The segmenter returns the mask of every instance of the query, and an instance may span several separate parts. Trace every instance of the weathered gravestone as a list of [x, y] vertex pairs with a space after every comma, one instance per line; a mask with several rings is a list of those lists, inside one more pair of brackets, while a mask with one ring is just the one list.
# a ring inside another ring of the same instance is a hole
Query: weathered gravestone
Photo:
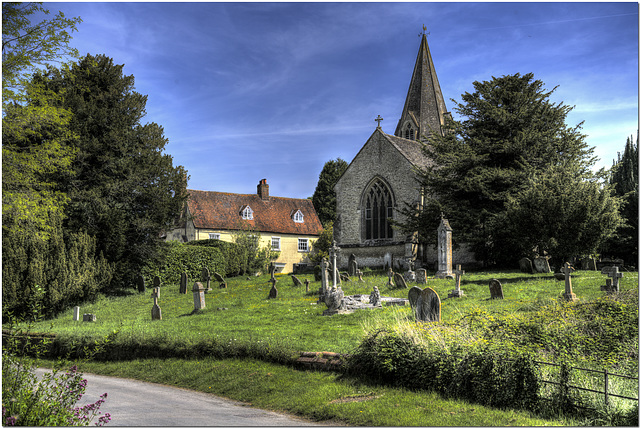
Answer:
[[530, 274], [535, 272], [534, 271], [532, 261], [528, 258], [524, 257], [519, 260], [519, 267], [521, 272]]
[[343, 305], [344, 293], [341, 288], [335, 285], [328, 291], [324, 301], [328, 308], [322, 314], [329, 316], [343, 312]]
[[181, 294], [187, 294], [187, 290], [188, 276], [186, 272], [182, 272], [184, 273], [181, 273], [181, 278], [179, 292]]
[[403, 277], [400, 273], [394, 273], [394, 281], [397, 287], [400, 288], [408, 288], [406, 283]]
[[374, 286], [373, 290], [369, 297], [369, 303], [374, 306], [381, 306], [381, 295], [377, 286]]
[[395, 286], [394, 282], [393, 281], [394, 273], [391, 267], [389, 267], [388, 270], [387, 274], [388, 278], [388, 284], [387, 284], [390, 288], [394, 288]]
[[348, 271], [349, 276], [356, 276], [357, 274], [358, 267], [357, 266], [356, 256], [352, 253], [349, 257], [348, 266]]
[[606, 280], [606, 286], [601, 286], [601, 290], [610, 293], [619, 293], [619, 279], [623, 277], [623, 273], [618, 271], [618, 266], [611, 266], [607, 269], [603, 268], [602, 272], [604, 275], [606, 270], [606, 275], [611, 278]]
[[213, 275], [216, 281], [219, 282], [219, 288], [227, 288], [227, 284], [223, 277], [218, 273], [214, 271]]
[[452, 230], [447, 219], [445, 219], [443, 214], [441, 214], [441, 222], [437, 229], [438, 241], [437, 243], [438, 247], [438, 269], [435, 275], [438, 278], [443, 278], [452, 277], [452, 261], [453, 257], [452, 246]]
[[195, 282], [192, 289], [194, 301], [194, 312], [205, 308], [205, 300], [204, 287], [201, 282]]
[[74, 309], [73, 317], [73, 321], [79, 321], [80, 312], [80, 308], [79, 306], [75, 306]]
[[161, 282], [159, 276], [156, 275], [153, 280], [153, 286], [154, 288], [159, 287], [161, 286]]
[[159, 287], [155, 287], [152, 295], [153, 301], [154, 299], [153, 306], [151, 312], [152, 321], [153, 320], [162, 320], [161, 309], [158, 304], [158, 301], [160, 293], [160, 289]]
[[415, 286], [410, 289], [408, 294], [408, 298], [411, 308], [415, 311], [416, 309], [417, 301], [419, 297], [423, 290], [419, 287]]
[[581, 266], [582, 270], [597, 270], [597, 264], [595, 258], [591, 257], [587, 257], [589, 258], [583, 258], [581, 261]]
[[565, 292], [563, 295], [564, 299], [568, 301], [577, 301], [578, 299], [572, 290], [571, 277], [571, 272], [575, 270], [570, 264], [571, 263], [566, 262], [561, 270], [565, 277]]
[[502, 299], [504, 298], [503, 293], [503, 289], [501, 283], [496, 279], [492, 279], [489, 284], [490, 293], [491, 295], [491, 299]]
[[96, 320], [96, 316], [97, 315], [93, 314], [85, 313], [87, 314], [83, 314], [83, 322], [95, 322]]
[[415, 312], [416, 316], [416, 321], [421, 322], [440, 322], [441, 318], [440, 309], [441, 311], [441, 302], [437, 293], [431, 287], [426, 287], [420, 294], [417, 300]]
[[539, 273], [550, 273], [551, 271], [548, 260], [548, 257], [536, 257], [533, 261], [534, 266], [536, 271]]
[[146, 290], [145, 281], [143, 276], [141, 275], [139, 275], [137, 279], [137, 288], [139, 293], [144, 293]]
[[319, 298], [317, 303], [323, 303], [329, 288], [329, 277], [328, 266], [329, 264], [326, 258], [322, 258], [320, 265], [321, 282], [321, 286], [319, 290]]
[[413, 262], [409, 262], [409, 269], [404, 275], [405, 282], [416, 282], [416, 274], [413, 270]]
[[211, 283], [211, 277], [209, 269], [205, 266], [202, 270], [201, 275], [201, 282], [202, 282], [207, 285], [206, 286], [207, 291], [211, 290], [211, 286], [210, 281]]
[[310, 282], [308, 278], [306, 279], [305, 280], [305, 289], [307, 293], [309, 292], [309, 288]]
[[292, 280], [294, 286], [302, 286], [302, 282], [294, 275], [291, 276]]
[[464, 294], [463, 289], [462, 291], [460, 287], [461, 283], [461, 277], [465, 272], [461, 269], [461, 265], [457, 265], [457, 267], [455, 271], [452, 272], [455, 274], [455, 289], [451, 291], [448, 295], [448, 297], [462, 297]]
[[359, 282], [364, 282], [363, 276], [363, 272], [359, 269], [358, 268], [357, 273]]
[[427, 273], [426, 269], [421, 268], [416, 270], [416, 282], [419, 284], [426, 284], [427, 282]]
[[278, 289], [277, 291], [276, 284], [277, 280], [274, 278], [273, 278], [268, 281], [272, 283], [272, 285], [268, 297], [269, 299], [273, 299], [277, 298], [278, 294]]

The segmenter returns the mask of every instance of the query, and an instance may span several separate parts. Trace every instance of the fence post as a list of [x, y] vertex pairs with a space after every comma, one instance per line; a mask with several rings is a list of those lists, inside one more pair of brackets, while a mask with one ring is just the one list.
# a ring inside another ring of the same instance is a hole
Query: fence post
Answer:
[[608, 406], [609, 402], [608, 397], [608, 371], [605, 367], [604, 371], [605, 385], [604, 384], [605, 389], [604, 393], [605, 397], [605, 406]]

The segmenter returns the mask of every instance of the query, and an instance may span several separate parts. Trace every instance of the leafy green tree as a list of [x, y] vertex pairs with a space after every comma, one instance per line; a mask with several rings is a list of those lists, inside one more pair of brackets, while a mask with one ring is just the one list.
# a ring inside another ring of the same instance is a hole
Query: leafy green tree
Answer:
[[67, 19], [61, 11], [53, 18], [34, 23], [32, 19], [39, 14], [49, 15], [49, 10], [43, 7], [41, 2], [2, 2], [2, 56], [3, 108], [8, 103], [22, 98], [24, 88], [30, 80], [30, 75], [34, 68], [61, 61], [64, 57], [77, 57], [78, 53], [76, 49], [69, 46], [72, 32], [77, 30], [77, 24], [82, 21], [79, 17]]
[[72, 164], [73, 175], [65, 178], [62, 184], [69, 198], [66, 213], [65, 228], [75, 231], [82, 231], [97, 238], [97, 254], [102, 253], [109, 262], [115, 265], [112, 287], [134, 287], [135, 278], [147, 259], [152, 258], [157, 250], [160, 231], [169, 227], [179, 212], [186, 197], [187, 174], [182, 166], [173, 167], [171, 155], [163, 153], [167, 141], [160, 126], [155, 123], [140, 123], [145, 115], [146, 97], [134, 91], [134, 77], [122, 75], [123, 66], [114, 64], [112, 59], [102, 55], [94, 56], [88, 55], [76, 63], [61, 70], [50, 68], [47, 72], [36, 75], [34, 80], [60, 96], [60, 106], [73, 113], [69, 126], [77, 138], [73, 143], [77, 151]]
[[250, 227], [248, 228], [239, 228], [232, 233], [233, 242], [237, 245], [239, 254], [240, 266], [240, 272], [237, 274], [251, 274], [268, 271], [268, 265], [270, 261], [277, 259], [279, 252], [272, 251], [270, 246], [260, 248], [260, 231]]
[[321, 222], [325, 227], [330, 222], [335, 222], [336, 218], [336, 195], [334, 189], [336, 183], [348, 166], [348, 162], [338, 157], [337, 159], [326, 162], [319, 176], [318, 182], [312, 198], [312, 202]]
[[625, 222], [618, 230], [616, 234], [603, 246], [603, 253], [623, 258], [627, 264], [635, 265], [638, 260], [638, 166], [638, 157], [637, 138], [634, 144], [632, 135], [627, 138], [624, 152], [611, 169], [611, 183], [614, 187], [614, 194], [622, 198], [621, 215]]
[[329, 261], [329, 250], [333, 244], [333, 221], [328, 221], [324, 227], [317, 240], [313, 242], [312, 246], [312, 250], [309, 256], [310, 261], [315, 264], [319, 264], [323, 258], [327, 258]]
[[602, 177], [593, 174], [587, 177], [574, 166], [555, 165], [550, 167], [543, 172], [530, 177], [524, 190], [517, 194], [509, 197], [504, 211], [494, 217], [492, 227], [494, 234], [503, 245], [504, 252], [496, 251], [497, 255], [510, 260], [510, 253], [532, 257], [538, 254], [547, 254], [551, 256], [551, 262], [558, 269], [573, 256], [587, 256], [596, 253], [601, 244], [615, 232], [622, 220], [619, 214], [619, 199], [611, 195], [611, 186], [603, 183]]
[[409, 220], [401, 227], [407, 232], [419, 229], [422, 242], [435, 245], [437, 228], [441, 212], [446, 216], [455, 232], [455, 241], [469, 243], [477, 258], [489, 264], [496, 263], [496, 248], [502, 255], [505, 243], [501, 243], [491, 226], [496, 224], [495, 217], [504, 211], [508, 200], [528, 188], [530, 177], [556, 165], [569, 166], [579, 174], [586, 173], [594, 162], [593, 149], [587, 146], [580, 124], [571, 128], [565, 122], [571, 107], [551, 102], [550, 98], [555, 89], [545, 91], [543, 82], [535, 79], [531, 73], [523, 75], [517, 73], [482, 82], [474, 82], [475, 92], [462, 94], [462, 103], [454, 102], [461, 121], [447, 120], [444, 135], [432, 135], [426, 143], [424, 154], [433, 165], [419, 172], [419, 179], [424, 189], [426, 203], [421, 207], [406, 207], [401, 210]]

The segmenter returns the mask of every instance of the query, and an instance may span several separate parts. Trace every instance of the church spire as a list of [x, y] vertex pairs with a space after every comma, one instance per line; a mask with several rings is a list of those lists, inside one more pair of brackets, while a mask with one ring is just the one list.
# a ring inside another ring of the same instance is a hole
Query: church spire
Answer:
[[427, 34], [423, 31], [421, 43], [411, 80], [403, 111], [395, 132], [395, 136], [416, 140], [427, 136], [432, 132], [442, 133], [442, 127], [447, 110], [444, 101], [427, 41]]

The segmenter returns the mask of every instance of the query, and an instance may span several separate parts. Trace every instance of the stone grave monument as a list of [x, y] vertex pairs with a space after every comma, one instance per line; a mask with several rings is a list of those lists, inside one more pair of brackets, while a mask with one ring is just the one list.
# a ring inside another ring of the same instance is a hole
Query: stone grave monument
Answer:
[[137, 279], [137, 288], [139, 293], [144, 293], [146, 290], [145, 281], [143, 276], [141, 275], [139, 275]]
[[227, 288], [227, 284], [223, 277], [218, 273], [214, 271], [213, 274], [214, 279], [219, 283], [219, 288], [224, 289], [222, 288], [226, 289]]
[[334, 284], [331, 289], [328, 291], [324, 301], [328, 308], [323, 312], [323, 315], [328, 316], [344, 312], [343, 301], [344, 297], [344, 293], [341, 288]]
[[388, 270], [387, 274], [388, 278], [388, 282], [387, 285], [391, 288], [395, 288], [395, 285], [393, 280], [394, 276], [394, 273], [391, 267], [389, 267]]
[[203, 282], [203, 284], [206, 284], [206, 289], [205, 287], [206, 292], [210, 291], [211, 289], [211, 277], [209, 269], [205, 266], [202, 270], [201, 275], [201, 282]]
[[623, 273], [618, 271], [618, 266], [610, 266], [602, 269], [602, 273], [607, 275], [609, 277], [606, 281], [606, 285], [600, 287], [602, 291], [606, 291], [608, 293], [619, 293], [619, 279], [623, 277]]
[[160, 293], [160, 288], [155, 286], [152, 294], [153, 302], [153, 308], [152, 306], [151, 314], [152, 320], [162, 320], [161, 309], [158, 304], [158, 301]]
[[431, 287], [426, 287], [417, 298], [415, 312], [417, 322], [440, 322], [441, 318], [440, 309], [441, 311], [441, 302], [437, 293]]
[[154, 288], [159, 287], [161, 286], [161, 282], [159, 276], [156, 275], [153, 280], [153, 286]]
[[294, 275], [291, 275], [292, 281], [294, 286], [302, 286], [302, 282]]
[[564, 299], [568, 301], [577, 301], [578, 299], [572, 290], [571, 277], [571, 272], [575, 270], [570, 264], [571, 263], [566, 262], [561, 270], [561, 271], [565, 276], [565, 291], [563, 295]]
[[394, 272], [394, 281], [398, 289], [399, 288], [408, 288], [406, 283], [402, 275], [401, 274], [396, 272], [395, 274]]
[[192, 289], [194, 301], [194, 312], [205, 308], [205, 300], [204, 287], [201, 282], [194, 282]]
[[79, 321], [80, 317], [80, 308], [79, 306], [75, 306], [74, 308], [73, 317], [73, 321]]
[[326, 258], [322, 258], [320, 265], [321, 286], [319, 290], [319, 298], [317, 303], [323, 303], [326, 295], [328, 291], [329, 287], [328, 283], [329, 281], [328, 262]]
[[278, 294], [278, 289], [277, 291], [276, 285], [277, 279], [273, 278], [272, 278], [268, 281], [272, 283], [272, 286], [269, 293], [268, 297], [269, 299], [273, 299], [277, 298]]
[[96, 316], [95, 314], [85, 313], [87, 314], [83, 314], [83, 322], [96, 322]]
[[492, 279], [489, 283], [489, 287], [490, 291], [491, 299], [504, 299], [503, 290], [501, 283], [496, 279]]
[[184, 273], [181, 273], [181, 278], [179, 292], [181, 294], [187, 294], [187, 290], [188, 276], [186, 272], [182, 272]]
[[462, 297], [464, 294], [463, 289], [462, 291], [460, 287], [461, 281], [461, 277], [465, 272], [461, 269], [461, 265], [457, 265], [457, 269], [453, 272], [455, 275], [455, 289], [451, 291], [448, 295], [448, 297]]
[[535, 270], [539, 273], [551, 273], [551, 271], [548, 260], [550, 258], [546, 257], [537, 257], [533, 260], [533, 264], [535, 268]]
[[352, 254], [349, 257], [348, 265], [348, 269], [347, 271], [350, 277], [352, 276], [356, 276], [357, 274], [358, 267], [356, 259], [356, 255]]
[[414, 311], [415, 313], [418, 298], [422, 292], [421, 288], [417, 286], [413, 286], [409, 291], [408, 295], [408, 299], [411, 307]]
[[426, 284], [427, 282], [427, 273], [426, 269], [421, 268], [416, 270], [416, 283], [419, 284]]
[[524, 257], [519, 260], [519, 267], [521, 272], [530, 274], [534, 273], [532, 261], [528, 258]]
[[445, 219], [443, 214], [441, 214], [441, 221], [437, 231], [438, 241], [437, 245], [438, 259], [438, 269], [435, 275], [438, 278], [444, 278], [453, 277], [452, 270], [452, 230], [447, 219]]
[[381, 306], [381, 295], [377, 286], [374, 286], [372, 293], [370, 295], [369, 299], [369, 303], [373, 306]]

